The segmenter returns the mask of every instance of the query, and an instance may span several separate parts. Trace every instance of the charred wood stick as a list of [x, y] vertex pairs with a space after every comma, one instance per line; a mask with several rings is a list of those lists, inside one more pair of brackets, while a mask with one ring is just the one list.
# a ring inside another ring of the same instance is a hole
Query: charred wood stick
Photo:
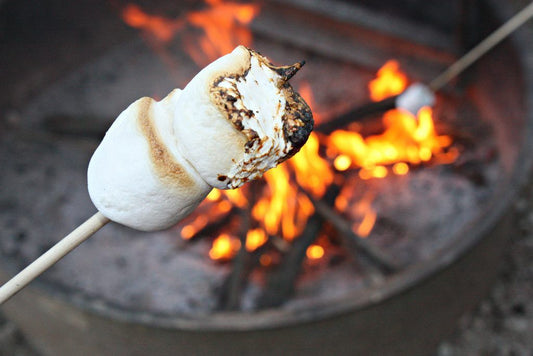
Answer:
[[[239, 230], [240, 248], [232, 263], [232, 270], [222, 286], [222, 291], [219, 296], [219, 305], [222, 310], [238, 310], [241, 303], [241, 299], [242, 291], [248, 279], [249, 274], [253, 268], [251, 260], [251, 254], [246, 247], [247, 232], [252, 228], [251, 208], [244, 210], [239, 210], [242, 219]], [[256, 189], [257, 185], [251, 188], [250, 202], [249, 207], [253, 206], [257, 195]], [[228, 220], [224, 218], [223, 221]], [[232, 208], [234, 211], [236, 208]]]
[[239, 308], [243, 286], [247, 277], [246, 269], [247, 261], [249, 258], [249, 254], [246, 248], [246, 233], [240, 235], [241, 247], [232, 262], [232, 269], [224, 284], [222, 293], [220, 295], [219, 304], [223, 310], [236, 310]]
[[387, 111], [395, 108], [397, 96], [392, 96], [377, 102], [373, 102], [354, 108], [347, 112], [336, 117], [328, 122], [323, 123], [316, 126], [315, 130], [322, 133], [327, 134], [355, 122], [364, 122], [372, 119], [376, 116], [384, 113]]
[[261, 256], [267, 251], [273, 247], [271, 242], [269, 241], [251, 252], [242, 247], [244, 243], [241, 235], [241, 248], [238, 253], [233, 262], [233, 268], [230, 274], [223, 283], [219, 297], [218, 303], [219, 309], [226, 310], [238, 310], [240, 306], [242, 297], [242, 292], [248, 281], [248, 279], [253, 270], [259, 266]]
[[329, 206], [326, 202], [319, 200], [313, 200], [313, 202], [316, 212], [334, 226], [339, 233], [345, 237], [345, 241], [349, 248], [358, 250], [366, 256], [366, 257], [379, 266], [387, 273], [395, 272], [401, 268], [400, 264], [395, 261], [391, 256], [381, 250], [372, 243], [358, 236], [353, 232], [349, 223]]
[[[260, 308], [280, 306], [294, 291], [295, 282], [299, 274], [304, 260], [305, 260], [307, 248], [315, 241], [323, 226], [324, 218], [315, 212], [309, 219], [307, 224], [303, 232], [294, 242], [290, 251], [285, 255], [282, 263], [277, 270], [272, 273], [268, 279], [263, 295], [259, 298], [258, 305]], [[338, 187], [333, 185], [327, 191], [324, 200], [333, 202], [338, 193]]]
[[243, 212], [243, 210], [237, 207], [233, 206], [230, 210], [225, 213], [220, 215], [217, 219], [215, 219], [200, 229], [196, 232], [191, 237], [186, 240], [189, 242], [196, 241], [199, 237], [204, 236], [210, 236], [218, 231], [229, 222], [228, 217], [230, 217], [234, 214], [241, 212]]
[[284, 258], [282, 264], [269, 277], [266, 284], [265, 289], [258, 301], [258, 307], [262, 308], [275, 307], [280, 305], [288, 299], [293, 294], [295, 281], [300, 272], [304, 260], [306, 255], [307, 248], [316, 240], [324, 222], [321, 217], [316, 214], [310, 218], [304, 231], [301, 236], [296, 239], [292, 248]]

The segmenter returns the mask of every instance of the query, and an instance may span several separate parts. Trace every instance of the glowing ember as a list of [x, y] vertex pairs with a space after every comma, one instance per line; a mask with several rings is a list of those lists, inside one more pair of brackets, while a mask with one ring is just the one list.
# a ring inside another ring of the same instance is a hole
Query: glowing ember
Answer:
[[227, 234], [220, 234], [214, 241], [209, 253], [210, 258], [214, 260], [228, 260], [234, 257], [240, 247], [240, 242], [238, 238], [231, 236]]
[[376, 220], [377, 216], [376, 212], [372, 208], [372, 202], [374, 198], [374, 194], [368, 192], [363, 198], [352, 207], [352, 209], [355, 213], [355, 216], [360, 216], [360, 221], [353, 224], [352, 228], [355, 233], [361, 237], [367, 237], [371, 232]]
[[399, 63], [394, 60], [389, 60], [380, 68], [377, 74], [377, 78], [371, 81], [368, 85], [371, 99], [374, 101], [379, 101], [388, 97], [402, 93], [406, 88], [408, 81], [407, 76], [399, 70]]
[[409, 167], [406, 163], [402, 162], [400, 162], [393, 165], [392, 169], [395, 175], [406, 175], [409, 171]]
[[265, 267], [267, 267], [271, 265], [272, 263], [272, 257], [268, 254], [262, 254], [260, 258], [260, 264]]
[[[372, 207], [375, 194], [370, 190], [359, 201], [353, 198], [353, 187], [362, 184], [360, 180], [382, 179], [391, 175], [403, 176], [408, 174], [412, 166], [428, 162], [435, 164], [452, 163], [458, 156], [458, 151], [451, 147], [452, 137], [436, 134], [432, 109], [427, 107], [420, 110], [417, 116], [398, 110], [390, 110], [382, 117], [383, 133], [367, 137], [353, 130], [338, 130], [326, 137], [312, 133], [306, 145], [289, 161], [266, 173], [263, 185], [228, 191], [213, 190], [199, 208], [197, 214], [185, 221], [180, 232], [183, 239], [191, 239], [199, 234], [214, 220], [224, 224], [226, 233], [220, 234], [213, 242], [209, 255], [212, 260], [229, 261], [242, 246], [237, 236], [242, 220], [231, 212], [249, 214], [252, 228], [246, 234], [245, 250], [252, 252], [263, 246], [273, 237], [281, 238], [289, 243], [302, 233], [309, 219], [315, 210], [306, 193], [317, 199], [322, 198], [333, 183], [345, 182], [335, 201], [335, 209], [352, 217], [353, 222], [352, 229], [358, 236], [365, 237], [370, 234], [378, 216]], [[149, 41], [159, 41], [151, 45], [169, 66], [176, 67], [162, 44], [167, 44], [179, 33], [184, 48], [194, 61], [201, 66], [229, 52], [240, 43], [249, 47], [252, 43], [252, 35], [247, 27], [259, 12], [259, 5], [217, 0], [205, 0], [206, 8], [188, 13], [177, 19], [171, 19], [146, 13], [136, 5], [127, 5], [122, 12], [123, 19], [129, 26], [142, 30]], [[370, 99], [377, 101], [402, 93], [410, 83], [407, 76], [401, 72], [398, 61], [390, 60], [379, 70], [375, 79], [368, 83]], [[309, 246], [306, 253], [308, 260], [318, 260], [324, 257], [326, 244], [322, 243]], [[303, 82], [298, 91], [313, 108], [314, 99], [310, 84]], [[268, 251], [259, 256], [259, 263], [263, 266], [269, 266], [277, 261]], [[322, 116], [315, 106], [313, 110], [315, 122], [321, 123]], [[322, 157], [322, 153], [326, 153], [327, 159]]]
[[313, 244], [307, 248], [306, 253], [307, 258], [314, 260], [322, 258], [324, 256], [325, 252], [323, 247], [319, 245]]
[[255, 250], [263, 245], [267, 242], [267, 236], [264, 230], [259, 228], [260, 229], [257, 229], [249, 230], [247, 234], [246, 241], [246, 249], [251, 252]]
[[195, 236], [198, 232], [208, 224], [208, 220], [206, 216], [204, 215], [198, 215], [191, 223], [184, 226], [181, 231], [181, 236], [185, 239], [190, 239]]

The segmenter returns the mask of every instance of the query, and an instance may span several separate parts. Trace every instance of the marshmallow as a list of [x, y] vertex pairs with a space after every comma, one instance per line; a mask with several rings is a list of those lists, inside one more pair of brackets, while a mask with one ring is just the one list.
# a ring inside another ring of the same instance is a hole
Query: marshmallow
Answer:
[[427, 86], [421, 83], [414, 83], [407, 88], [404, 92], [397, 97], [396, 102], [396, 108], [407, 111], [416, 117], [419, 110], [423, 107], [429, 106], [430, 107], [434, 105], [435, 101], [435, 95], [431, 89]]
[[218, 59], [199, 72], [183, 90], [176, 89], [159, 102], [147, 97], [139, 99], [120, 114], [108, 131], [91, 159], [88, 169], [88, 188], [90, 197], [98, 210], [111, 220], [139, 230], [152, 231], [170, 227], [194, 210], [212, 188], [229, 189], [237, 188], [248, 181], [261, 177], [263, 173], [296, 153], [305, 142], [313, 127], [312, 113], [304, 101], [287, 82], [304, 63], [275, 68], [264, 56], [240, 45], [233, 52]]

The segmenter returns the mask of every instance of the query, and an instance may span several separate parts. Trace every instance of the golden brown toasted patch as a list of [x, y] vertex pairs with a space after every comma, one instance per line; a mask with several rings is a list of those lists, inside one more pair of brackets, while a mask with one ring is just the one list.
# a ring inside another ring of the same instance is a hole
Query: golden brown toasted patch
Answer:
[[138, 124], [149, 145], [151, 160], [159, 177], [165, 182], [170, 185], [179, 185], [186, 188], [194, 186], [196, 184], [180, 163], [176, 162], [160, 138], [155, 129], [152, 116], [151, 106], [154, 102], [152, 98], [145, 97], [138, 100]]

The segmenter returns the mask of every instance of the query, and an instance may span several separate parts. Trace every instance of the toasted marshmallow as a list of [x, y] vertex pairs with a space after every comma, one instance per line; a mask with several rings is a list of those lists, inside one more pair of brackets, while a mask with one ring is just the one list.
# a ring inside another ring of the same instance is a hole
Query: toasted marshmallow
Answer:
[[231, 53], [219, 59], [204, 69], [185, 87], [182, 98], [184, 109], [176, 112], [174, 126], [177, 138], [183, 143], [184, 153], [205, 181], [214, 187], [222, 189], [236, 188], [248, 181], [261, 177], [264, 172], [296, 153], [305, 142], [313, 126], [312, 113], [304, 101], [287, 82], [303, 64], [283, 67], [275, 67], [265, 57], [241, 45]]
[[263, 56], [240, 45], [234, 51], [210, 64], [194, 77], [183, 90], [176, 89], [160, 102], [147, 98], [141, 98], [132, 104], [116, 119], [91, 159], [88, 170], [88, 186], [90, 197], [99, 211], [111, 220], [139, 230], [151, 231], [170, 227], [186, 216], [202, 201], [212, 188], [231, 189], [262, 176], [264, 172], [296, 153], [305, 142], [313, 127], [312, 115], [308, 106], [287, 82], [303, 63], [283, 67], [275, 67]]

